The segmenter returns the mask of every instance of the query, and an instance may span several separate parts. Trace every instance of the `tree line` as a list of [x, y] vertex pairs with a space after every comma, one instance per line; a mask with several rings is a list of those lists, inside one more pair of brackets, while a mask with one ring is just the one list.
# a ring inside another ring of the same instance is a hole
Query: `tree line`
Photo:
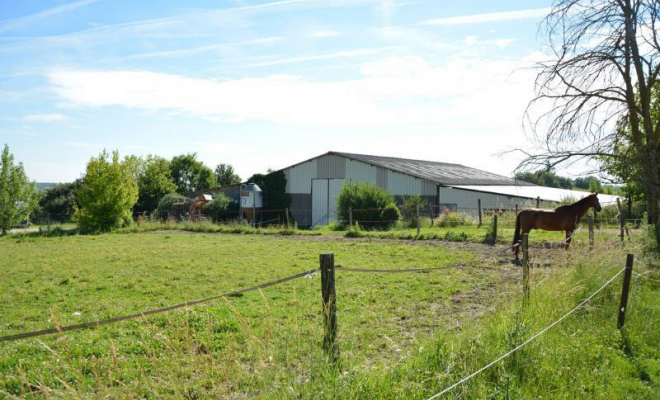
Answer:
[[130, 224], [134, 212], [153, 212], [162, 198], [170, 194], [188, 195], [192, 192], [241, 183], [241, 179], [230, 164], [219, 163], [213, 170], [200, 161], [195, 153], [179, 155], [169, 159], [154, 155], [144, 157], [132, 155], [121, 158], [116, 151], [110, 153], [104, 150], [98, 157], [92, 157], [87, 165], [85, 175], [73, 182], [58, 184], [41, 193], [33, 182], [28, 179], [22, 163], [16, 163], [6, 144], [0, 162], [0, 229], [4, 235], [12, 227], [31, 217], [35, 219], [48, 215], [51, 220], [64, 222], [74, 220], [81, 226], [94, 230], [106, 230]]

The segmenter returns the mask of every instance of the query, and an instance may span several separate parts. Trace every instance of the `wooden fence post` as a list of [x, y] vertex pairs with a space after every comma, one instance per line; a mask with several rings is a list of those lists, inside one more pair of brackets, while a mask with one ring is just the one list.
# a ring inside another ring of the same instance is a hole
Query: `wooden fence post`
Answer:
[[353, 212], [352, 207], [353, 206], [349, 207], [349, 230], [351, 230], [353, 226]]
[[625, 314], [627, 306], [631, 278], [634, 259], [634, 254], [628, 254], [627, 257], [622, 290], [621, 298], [618, 316], [618, 322], [617, 326], [620, 331], [625, 323]]
[[429, 208], [431, 223], [432, 228], [434, 225], [434, 216], [433, 207], [429, 202]]
[[536, 203], [536, 207], [539, 208], [540, 206], [540, 196], [537, 196]]
[[421, 236], [420, 235], [421, 225], [420, 215], [419, 204], [417, 204], [416, 212], [417, 214], [417, 237]]
[[325, 253], [320, 255], [320, 262], [322, 293], [324, 322], [325, 332], [323, 342], [323, 349], [332, 357], [333, 361], [337, 361], [339, 354], [339, 349], [336, 342], [337, 330], [336, 303], [335, 276], [334, 253]]
[[289, 228], [290, 223], [289, 218], [289, 208], [285, 208], [286, 227], [287, 231]]
[[522, 239], [523, 266], [523, 287], [524, 303], [522, 304], [527, 304], [530, 295], [529, 280], [529, 267], [528, 244], [528, 233], [524, 233]]
[[497, 230], [498, 222], [498, 217], [496, 213], [493, 217], [493, 230], [492, 234], [493, 240], [493, 244], [496, 244], [497, 238], [497, 234], [498, 228]]
[[620, 201], [620, 198], [617, 198], [617, 205], [619, 216], [618, 214], [620, 225], [620, 239], [623, 244], [624, 241], [624, 226], [625, 222], [624, 218], [623, 211]]
[[518, 212], [518, 205], [516, 202], [515, 207], [515, 216], [517, 216]]
[[589, 249], [593, 251], [594, 245], [594, 224], [593, 217], [589, 215], [588, 219], [589, 237]]
[[482, 225], [482, 214], [481, 203], [481, 199], [478, 199], [478, 219], [479, 227], [483, 226]]

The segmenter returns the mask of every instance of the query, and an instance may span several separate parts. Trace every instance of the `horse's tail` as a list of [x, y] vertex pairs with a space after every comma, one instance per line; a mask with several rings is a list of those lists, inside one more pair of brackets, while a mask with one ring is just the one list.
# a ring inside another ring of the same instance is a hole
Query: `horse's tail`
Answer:
[[515, 229], [514, 233], [513, 244], [512, 242], [513, 249], [516, 254], [518, 254], [516, 250], [517, 250], [516, 245], [519, 242], [521, 234], [521, 216], [522, 212], [521, 210], [516, 217]]

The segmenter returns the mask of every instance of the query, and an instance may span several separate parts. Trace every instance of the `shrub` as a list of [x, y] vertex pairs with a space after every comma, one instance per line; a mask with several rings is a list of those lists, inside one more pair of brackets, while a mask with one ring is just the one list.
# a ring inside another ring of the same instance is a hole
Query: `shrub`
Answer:
[[185, 197], [176, 193], [168, 194], [161, 198], [155, 211], [154, 212], [155, 217], [161, 220], [167, 219], [168, 213], [171, 209], [173, 204], [185, 201]]
[[219, 194], [211, 201], [204, 206], [201, 213], [215, 223], [225, 221], [233, 217], [237, 216], [236, 210], [238, 210], [238, 204], [228, 197], [223, 194]]
[[408, 226], [416, 226], [417, 218], [417, 212], [419, 208], [420, 212], [425, 210], [427, 206], [427, 200], [418, 195], [408, 196], [404, 199], [401, 212], [404, 220]]
[[342, 188], [337, 200], [337, 211], [340, 218], [345, 225], [349, 222], [349, 209], [353, 208], [353, 222], [359, 222], [362, 227], [369, 228], [388, 227], [392, 225], [394, 221], [398, 220], [400, 216], [393, 196], [385, 190], [376, 186], [365, 183], [355, 183], [353, 184], [345, 184]]
[[435, 224], [440, 227], [448, 227], [467, 226], [474, 225], [475, 221], [474, 218], [469, 215], [462, 213], [444, 213], [435, 220]]

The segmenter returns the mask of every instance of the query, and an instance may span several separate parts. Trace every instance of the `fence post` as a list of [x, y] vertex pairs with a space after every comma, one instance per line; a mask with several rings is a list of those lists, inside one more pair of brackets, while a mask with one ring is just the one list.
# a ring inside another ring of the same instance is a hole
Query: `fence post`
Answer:
[[338, 359], [339, 353], [339, 349], [336, 342], [337, 330], [336, 303], [335, 276], [334, 253], [325, 253], [320, 255], [320, 263], [322, 292], [324, 323], [325, 331], [323, 343], [324, 350], [332, 357], [333, 361]]
[[498, 228], [497, 230], [498, 221], [498, 217], [496, 213], [493, 217], [493, 244], [496, 244], [497, 240], [497, 234]]
[[515, 207], [515, 216], [517, 216], [518, 212], [518, 205], [516, 202]]
[[478, 199], [478, 217], [479, 227], [481, 227], [482, 223], [482, 214], [481, 203], [481, 199]]
[[434, 216], [433, 207], [429, 202], [429, 209], [430, 213], [431, 225], [433, 228], [434, 224]]
[[353, 226], [353, 212], [352, 207], [353, 206], [349, 207], [349, 230], [352, 230]]
[[523, 264], [523, 287], [524, 303], [522, 304], [527, 304], [529, 297], [530, 293], [529, 282], [529, 268], [528, 245], [528, 233], [524, 233], [522, 237], [522, 242]]
[[420, 235], [421, 224], [420, 215], [419, 204], [417, 204], [416, 212], [417, 216], [417, 237], [421, 236]]
[[620, 239], [623, 244], [624, 241], [624, 226], [625, 222], [622, 207], [620, 202], [620, 198], [617, 198], [617, 205], [619, 216], [618, 214], [620, 225]]
[[594, 224], [593, 217], [589, 215], [588, 219], [589, 235], [589, 249], [593, 251], [594, 245]]
[[47, 231], [49, 232], [51, 231], [50, 214], [51, 213], [47, 213]]
[[618, 322], [617, 326], [620, 331], [625, 323], [625, 314], [627, 306], [631, 278], [634, 259], [634, 254], [628, 254], [627, 257], [622, 290], [621, 299], [618, 316]]
[[255, 228], [256, 228], [256, 207], [255, 202], [253, 199], [252, 216], [252, 227]]
[[540, 196], [537, 196], [536, 201], [536, 208], [539, 208], [540, 206]]
[[288, 231], [290, 223], [289, 218], [289, 208], [285, 208], [286, 227]]

